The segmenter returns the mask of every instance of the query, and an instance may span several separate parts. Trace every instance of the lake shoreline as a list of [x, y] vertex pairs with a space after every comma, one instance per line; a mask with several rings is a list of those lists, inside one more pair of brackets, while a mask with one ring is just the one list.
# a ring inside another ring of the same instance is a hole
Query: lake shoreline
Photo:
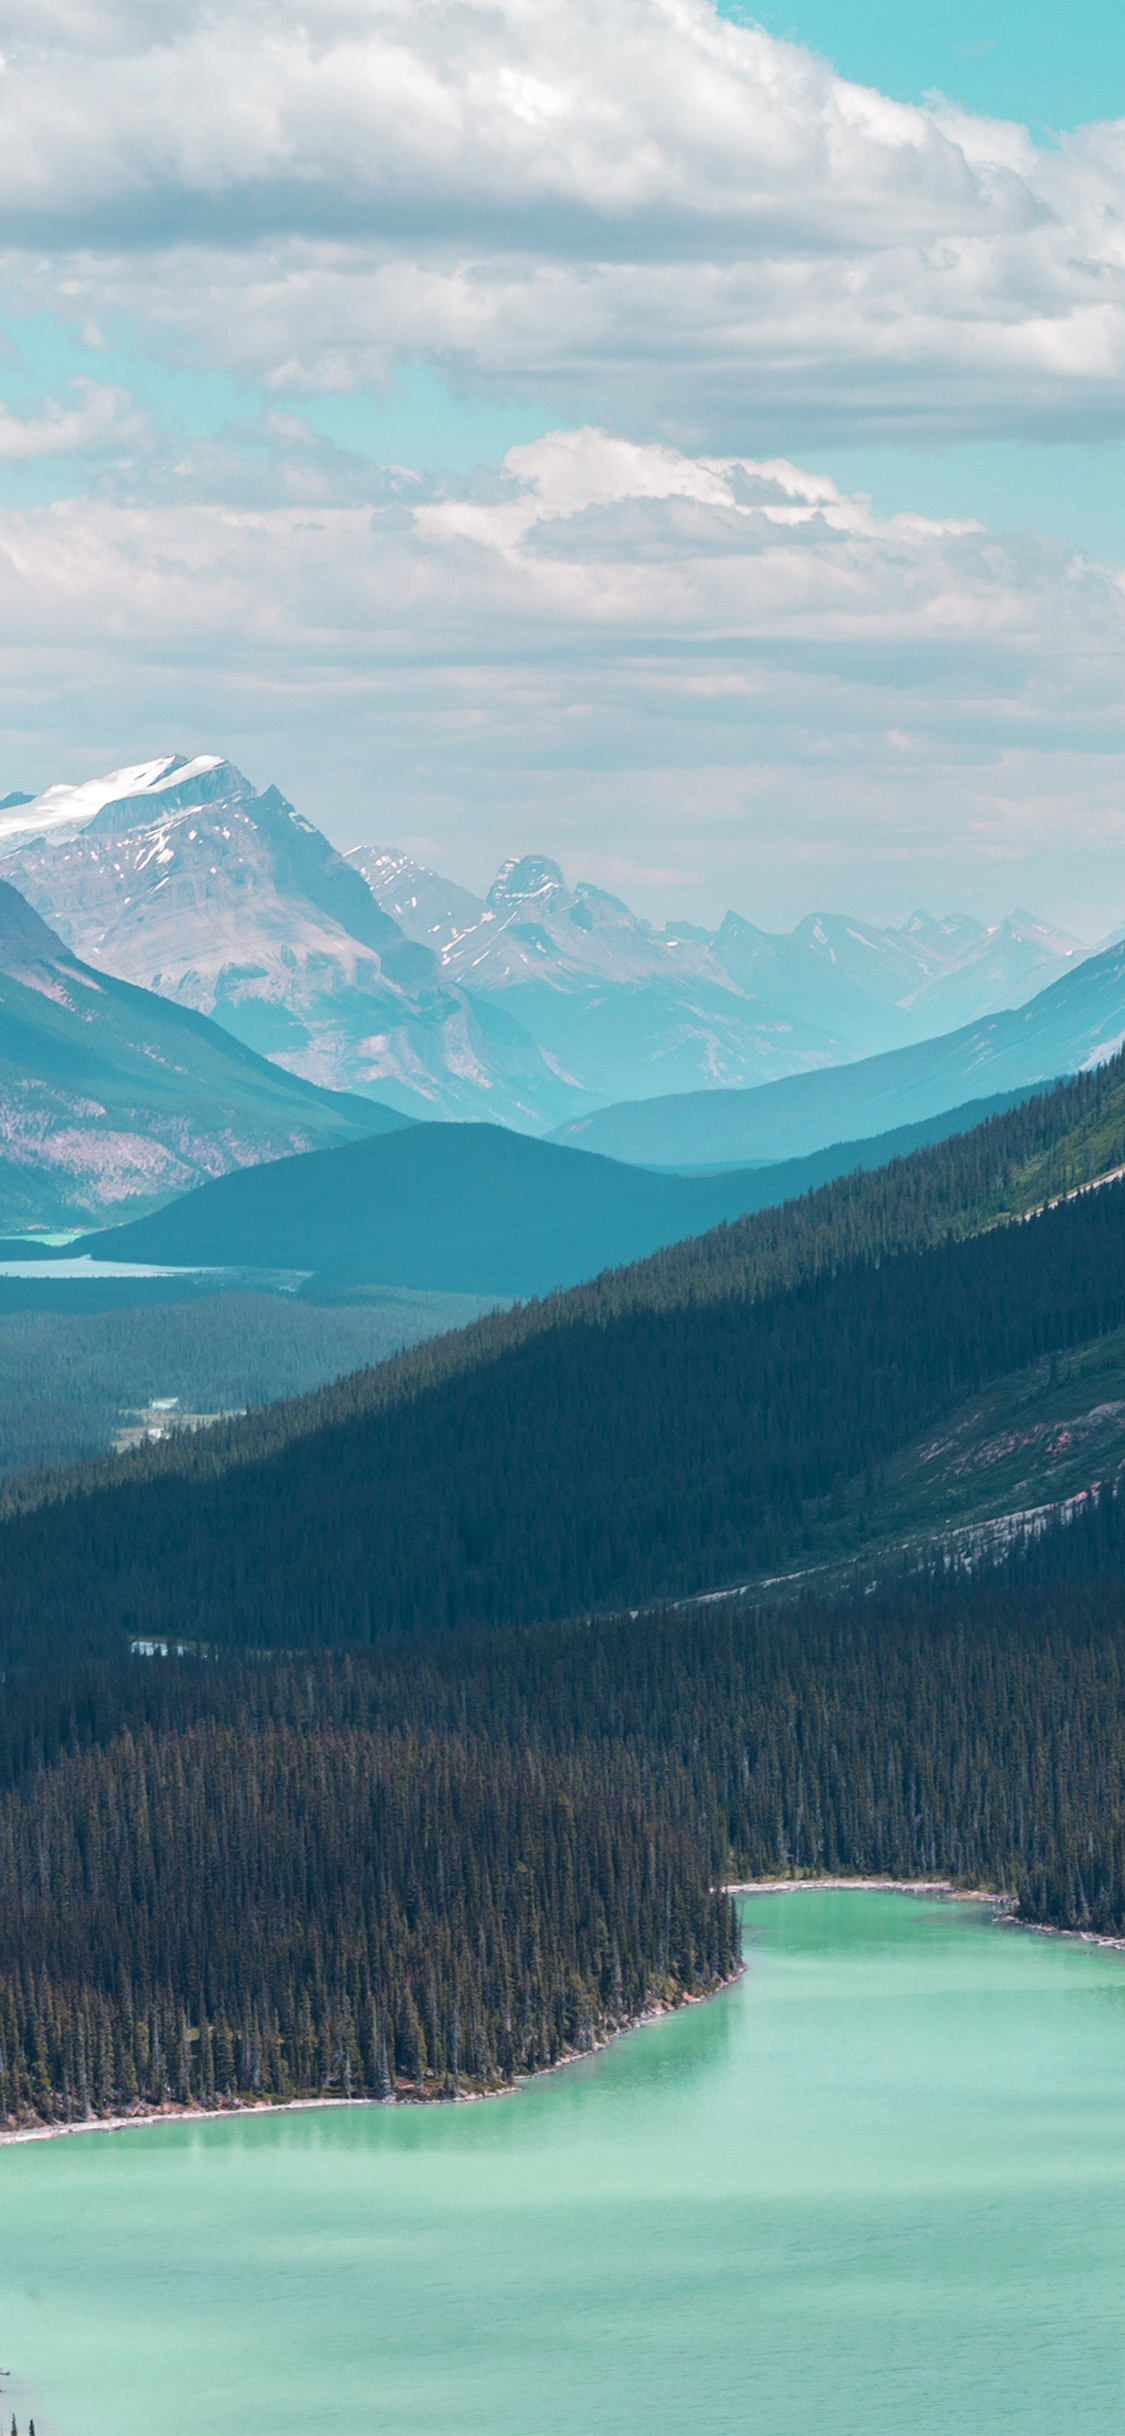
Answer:
[[140, 2105], [116, 2116], [93, 2115], [76, 2120], [0, 2127], [0, 2147], [101, 2132], [106, 2133], [161, 2124], [208, 2123], [238, 2117], [272, 2117], [298, 2112], [399, 2106], [428, 2107], [466, 2104], [511, 2097], [560, 2071], [595, 2054], [642, 2027], [711, 2000], [744, 1976], [745, 1962], [704, 1994], [683, 1996], [677, 2003], [661, 2001], [582, 2048], [565, 2051], [551, 2064], [496, 2086], [457, 2090], [453, 2095], [407, 2088], [386, 2098], [333, 2096], [289, 2099], [221, 2102], [211, 2107], [171, 2100], [158, 2107]]
[[936, 1896], [959, 1902], [987, 1902], [999, 1907], [1009, 1907], [1017, 1900], [1014, 1896], [992, 1888], [962, 1889], [947, 1879], [904, 1879], [885, 1876], [874, 1877], [810, 1875], [727, 1882], [722, 1890], [730, 1895], [817, 1891], [894, 1891], [920, 1896]]
[[1019, 1917], [1014, 1908], [1017, 1897], [988, 1888], [964, 1889], [947, 1880], [909, 1880], [886, 1877], [807, 1877], [728, 1882], [723, 1890], [729, 1894], [771, 1894], [814, 1890], [829, 1891], [863, 1890], [900, 1892], [920, 1897], [930, 1896], [953, 1902], [992, 1904], [994, 1924], [1053, 1938], [1065, 1939], [1125, 1953], [1125, 1937], [1089, 1930], [1065, 1928]]

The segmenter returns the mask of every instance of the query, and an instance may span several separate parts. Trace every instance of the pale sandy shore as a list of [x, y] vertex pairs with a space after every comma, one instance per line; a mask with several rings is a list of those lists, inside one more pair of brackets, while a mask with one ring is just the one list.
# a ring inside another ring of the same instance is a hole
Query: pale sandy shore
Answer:
[[157, 2123], [211, 2122], [230, 2116], [265, 2115], [359, 2105], [378, 2105], [385, 2101], [361, 2099], [319, 2098], [272, 2103], [266, 2101], [228, 2104], [213, 2109], [170, 2102], [160, 2108], [142, 2108], [117, 2116], [94, 2116], [65, 2123], [49, 2123], [24, 2127], [0, 2129], [0, 2145], [48, 2140], [60, 2137], [147, 2127]]
[[807, 1876], [763, 1879], [728, 1883], [724, 1891], [731, 1894], [747, 1894], [845, 1890], [896, 1891], [922, 1896], [939, 1895], [949, 1900], [967, 1902], [987, 1902], [999, 1907], [1007, 1907], [1016, 1901], [1014, 1897], [993, 1888], [962, 1889], [945, 1879], [924, 1879], [908, 1880], [884, 1877]]
[[233, 2117], [274, 2116], [300, 2111], [368, 2107], [461, 2104], [514, 2096], [522, 2089], [596, 2053], [636, 2030], [696, 2004], [706, 2003], [744, 1975], [744, 1963], [728, 1979], [704, 1996], [684, 1996], [678, 2005], [659, 2003], [585, 2048], [565, 2052], [551, 2065], [488, 2089], [458, 2091], [453, 2099], [434, 2094], [403, 2091], [388, 2099], [328, 2097], [284, 2101], [230, 2102], [212, 2108], [169, 2101], [159, 2108], [138, 2107], [124, 2115], [93, 2116], [69, 2122], [0, 2128], [0, 2146], [101, 2132], [112, 2132], [164, 2123], [209, 2123]]

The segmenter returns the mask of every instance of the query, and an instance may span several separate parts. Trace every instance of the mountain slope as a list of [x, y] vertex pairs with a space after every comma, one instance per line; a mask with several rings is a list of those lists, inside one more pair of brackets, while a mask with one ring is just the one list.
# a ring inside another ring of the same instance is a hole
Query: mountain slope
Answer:
[[494, 1317], [304, 1400], [138, 1456], [125, 1480], [103, 1471], [31, 1492], [51, 1513], [22, 1512], [0, 1531], [0, 1604], [15, 1632], [115, 1638], [123, 1629], [264, 1645], [365, 1639], [388, 1628], [548, 1616], [592, 1605], [697, 1591], [795, 1560], [827, 1512], [846, 1511], [848, 1482], [873, 1482], [900, 1451], [992, 1380], [1125, 1327], [1125, 1185], [1110, 1180], [1022, 1224], [995, 1224], [1089, 1163], [1091, 1144], [1125, 1158], [1125, 1057], [951, 1141], [725, 1228], [559, 1296]]
[[205, 1018], [79, 962], [10, 885], [0, 882], [0, 1230], [81, 1223], [108, 1211], [136, 1211], [232, 1169], [403, 1126], [406, 1120], [372, 1102], [322, 1092], [270, 1065]]
[[681, 1166], [732, 1163], [742, 1159], [770, 1162], [806, 1155], [843, 1136], [871, 1134], [924, 1119], [974, 1096], [1028, 1088], [1110, 1057], [1125, 1036], [1125, 945], [1089, 957], [1022, 1007], [994, 1015], [940, 1038], [822, 1073], [795, 1076], [746, 1092], [684, 1094], [623, 1104], [571, 1121], [551, 1137], [641, 1164]]
[[992, 1111], [979, 1102], [945, 1119], [866, 1143], [839, 1145], [804, 1162], [702, 1178], [659, 1175], [487, 1126], [415, 1126], [394, 1138], [290, 1159], [202, 1187], [151, 1217], [102, 1232], [71, 1248], [118, 1262], [311, 1270], [321, 1286], [368, 1283], [511, 1297], [546, 1294], [822, 1184], [829, 1178], [886, 1163], [925, 1142], [972, 1126]]
[[126, 1633], [267, 1647], [359, 1642], [413, 1626], [525, 1621], [698, 1591], [794, 1560], [812, 1521], [852, 1478], [873, 1477], [926, 1426], [937, 1425], [973, 1391], [1061, 1348], [1108, 1336], [1125, 1325], [1125, 1187], [1118, 1181], [1018, 1224], [874, 1261], [861, 1249], [782, 1292], [719, 1291], [652, 1305], [603, 1302], [588, 1288], [523, 1332], [495, 1319], [467, 1332], [455, 1369], [438, 1344], [313, 1398], [286, 1443], [284, 1409], [137, 1470], [127, 1481], [14, 1516], [0, 1532], [0, 1600], [9, 1634], [112, 1647]]
[[0, 822], [7, 834], [1, 869], [75, 951], [99, 967], [210, 1015], [243, 1043], [321, 1087], [363, 1093], [417, 1115], [491, 1116], [538, 1131], [584, 1104], [503, 1009], [478, 1009], [443, 972], [437, 958], [382, 911], [359, 873], [272, 787], [260, 795], [232, 765], [215, 756], [169, 757], [69, 789], [56, 787]]
[[1070, 969], [1075, 969], [1094, 952], [1019, 909], [970, 943], [953, 966], [941, 971], [902, 1003], [904, 1014], [917, 1025], [917, 1037], [929, 1038], [995, 1012], [1022, 1006]]

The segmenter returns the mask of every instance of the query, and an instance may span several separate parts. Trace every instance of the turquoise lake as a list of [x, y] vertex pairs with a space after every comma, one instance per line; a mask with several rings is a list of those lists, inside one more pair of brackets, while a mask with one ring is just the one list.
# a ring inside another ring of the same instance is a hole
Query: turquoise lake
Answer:
[[50, 2436], [554, 2436], [991, 2436], [1100, 2436], [1125, 2424], [1125, 1956], [993, 1926], [987, 1909], [866, 1891], [755, 1897], [744, 1904], [748, 1972], [736, 1987], [501, 2101], [428, 2109], [361, 2108], [167, 2125], [10, 2147], [0, 2152], [0, 2360], [14, 2372], [2, 2405]]

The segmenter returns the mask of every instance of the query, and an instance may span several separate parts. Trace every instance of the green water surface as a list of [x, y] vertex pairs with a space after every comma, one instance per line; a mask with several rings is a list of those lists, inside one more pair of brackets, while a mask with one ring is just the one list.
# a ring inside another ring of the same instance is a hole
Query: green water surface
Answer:
[[453, 2108], [359, 2108], [153, 2127], [7, 2148], [0, 2153], [0, 2347], [22, 2431], [33, 2409], [39, 2436], [493, 2436], [992, 2436], [1102, 2436], [1125, 2425], [1125, 1956], [992, 1926], [988, 1910], [865, 1891], [760, 1896], [745, 1904], [747, 1973], [737, 1987], [503, 2100]]

